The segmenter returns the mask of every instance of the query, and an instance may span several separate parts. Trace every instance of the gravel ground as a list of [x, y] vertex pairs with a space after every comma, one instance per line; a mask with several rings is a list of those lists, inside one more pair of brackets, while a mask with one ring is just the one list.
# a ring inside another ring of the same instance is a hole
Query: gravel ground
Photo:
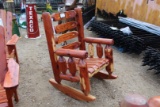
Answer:
[[[100, 80], [93, 78], [91, 80], [91, 94], [96, 96], [96, 101], [88, 103], [76, 100], [69, 97], [65, 95], [50, 85], [51, 84], [47, 81], [51, 78], [53, 78], [53, 75], [48, 50], [43, 24], [40, 20], [40, 14], [39, 17], [39, 26], [42, 37], [38, 39], [34, 40], [25, 38], [26, 33], [26, 29], [20, 29], [21, 35], [22, 36], [17, 45], [19, 57], [20, 65], [20, 82], [18, 90], [19, 94], [19, 99], [20, 99], [19, 103], [15, 104], [15, 107], [119, 107], [119, 104], [123, 97], [129, 93], [135, 93], [140, 94], [146, 97], [147, 99], [153, 96], [159, 95], [160, 91], [160, 80], [158, 76], [153, 74], [153, 72], [147, 72], [147, 67], [141, 67], [142, 61], [142, 55], [127, 54], [119, 52], [115, 47], [113, 47], [114, 51], [114, 58], [115, 70], [114, 74], [118, 75], [118, 78], [115, 80]], [[77, 83], [63, 82], [66, 84], [75, 87], [79, 88], [79, 84]], [[96, 36], [92, 32], [85, 30], [85, 36]]]

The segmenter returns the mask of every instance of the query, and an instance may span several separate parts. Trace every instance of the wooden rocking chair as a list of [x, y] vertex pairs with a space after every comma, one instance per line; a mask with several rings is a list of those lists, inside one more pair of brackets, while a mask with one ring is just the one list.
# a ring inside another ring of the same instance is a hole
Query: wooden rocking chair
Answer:
[[[82, 12], [80, 8], [75, 8], [74, 10], [63, 12], [65, 13], [56, 13], [52, 15], [46, 12], [42, 15], [48, 46], [54, 77], [56, 79], [50, 79], [49, 82], [56, 88], [69, 96], [79, 100], [88, 101], [92, 101], [96, 99], [95, 97], [89, 94], [90, 92], [90, 79], [91, 77], [95, 77], [101, 79], [116, 79], [117, 77], [112, 74], [113, 72], [113, 55], [111, 45], [113, 45], [114, 40], [110, 39], [94, 38], [90, 37], [84, 38], [84, 31], [82, 17]], [[65, 80], [73, 82], [80, 82], [82, 92], [74, 88], [64, 85], [61, 84], [61, 80]], [[58, 25], [53, 28], [52, 26], [52, 22], [51, 20], [53, 17], [53, 21], [67, 20], [71, 18], [75, 18], [75, 21], [72, 21], [68, 22]], [[55, 46], [63, 42], [71, 39], [75, 38], [78, 37], [78, 41], [72, 43], [62, 47], [58, 48]], [[94, 57], [94, 52], [93, 43], [98, 44], [96, 45], [97, 53], [97, 58]], [[86, 50], [85, 43], [89, 43], [89, 47], [88, 52]], [[106, 69], [106, 73], [99, 72], [104, 68]], [[105, 44], [106, 45], [104, 50], [101, 44]], [[65, 57], [69, 57], [67, 62]], [[104, 54], [104, 58], [102, 58], [103, 54], [104, 51]], [[58, 35], [59, 33], [59, 36], [55, 36]], [[79, 48], [80, 50], [76, 49]], [[55, 29], [55, 34], [54, 32]], [[66, 32], [65, 34], [63, 33]], [[89, 53], [89, 58], [88, 56]]]

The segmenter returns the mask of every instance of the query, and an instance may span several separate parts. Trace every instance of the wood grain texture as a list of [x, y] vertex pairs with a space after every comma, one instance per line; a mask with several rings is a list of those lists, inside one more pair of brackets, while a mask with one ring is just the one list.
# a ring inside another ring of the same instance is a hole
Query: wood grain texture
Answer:
[[97, 98], [91, 95], [90, 94], [86, 96], [87, 95], [85, 95], [80, 91], [76, 89], [65, 85], [59, 84], [56, 83], [54, 79], [50, 79], [49, 82], [56, 88], [65, 94], [75, 99], [77, 99], [83, 101], [87, 101], [88, 102], [93, 101]]
[[55, 29], [56, 33], [60, 33], [64, 32], [68, 30], [71, 30], [77, 27], [77, 22], [73, 21], [69, 22], [55, 26]]
[[88, 74], [87, 63], [86, 64], [85, 60], [81, 59], [80, 60], [78, 64], [80, 71], [80, 77], [81, 89], [86, 96], [89, 95], [91, 89], [90, 88], [90, 82]]
[[5, 88], [8, 101], [8, 105], [9, 107], [13, 107], [13, 103], [12, 99], [13, 95], [16, 102], [20, 101], [19, 100], [17, 93], [17, 87], [19, 86], [14, 86], [16, 87], [9, 88]]
[[89, 43], [88, 46], [88, 53], [90, 58], [93, 58], [94, 56], [94, 47], [92, 43]]
[[80, 80], [79, 76], [73, 76], [70, 74], [65, 74], [67, 75], [61, 74], [60, 77], [61, 79], [73, 82], [80, 82]]
[[[18, 55], [15, 53], [17, 52], [15, 44], [17, 41], [16, 35], [15, 37], [14, 35], [12, 39], [12, 14], [11, 12], [7, 12], [7, 14], [5, 10], [0, 10], [0, 18], [1, 18], [3, 23], [1, 27], [0, 25], [0, 59], [1, 60], [0, 63], [0, 107], [6, 107], [4, 106], [13, 107], [12, 98], [14, 94], [15, 101], [18, 102], [17, 85], [18, 87], [19, 77], [19, 65], [17, 64], [18, 60]], [[9, 41], [10, 39], [10, 42], [8, 46], [7, 43]], [[14, 57], [16, 56], [16, 62], [14, 58]], [[8, 64], [7, 62], [8, 59]], [[13, 58], [10, 58], [11, 57]], [[3, 88], [5, 89], [2, 89]]]
[[8, 61], [8, 70], [5, 76], [4, 85], [5, 88], [9, 88], [17, 86], [19, 82], [19, 66], [15, 61], [13, 58], [10, 58]]
[[76, 69], [76, 64], [74, 60], [74, 58], [70, 57], [69, 56], [68, 62], [69, 72], [73, 75], [71, 76], [75, 76], [77, 70]]
[[16, 43], [18, 42], [19, 38], [17, 35], [13, 35], [9, 41], [8, 41], [6, 45], [7, 45], [7, 52], [8, 50], [7, 54], [8, 53], [7, 57], [10, 58], [15, 58], [17, 63], [19, 63], [18, 52], [17, 53]]
[[60, 76], [60, 72], [58, 68], [57, 68], [58, 66], [56, 54], [54, 52], [56, 49], [56, 44], [54, 38], [54, 33], [52, 28], [53, 28], [52, 26], [51, 17], [49, 13], [46, 12], [42, 14], [44, 25], [44, 27], [46, 35], [48, 47], [50, 57], [53, 71], [54, 76], [57, 83], [60, 83], [61, 81]]
[[77, 14], [76, 19], [76, 20], [78, 23], [78, 30], [79, 34], [78, 39], [80, 43], [81, 41], [80, 50], [85, 50], [86, 48], [85, 47], [85, 43], [83, 39], [84, 39], [84, 30], [83, 23], [82, 14], [82, 10], [80, 8], [76, 8], [73, 10], [75, 10]]
[[109, 64], [106, 68], [107, 71], [109, 75], [113, 75], [112, 74], [114, 70], [113, 59], [113, 51], [111, 47], [110, 46], [106, 46], [105, 49], [105, 56], [108, 60], [109, 58]]
[[76, 49], [80, 47], [81, 43], [79, 42], [75, 42], [73, 43], [72, 43], [62, 47], [62, 48], [67, 49]]
[[102, 44], [113, 45], [114, 44], [114, 40], [113, 39], [109, 39], [99, 38], [88, 37], [84, 38], [84, 41], [88, 43], [97, 43]]
[[[82, 13], [81, 9], [78, 8], [74, 9], [74, 10], [76, 14], [75, 17], [75, 21], [68, 22], [69, 20], [65, 23], [61, 24], [55, 27], [56, 35], [60, 35], [62, 36], [60, 36], [56, 38], [53, 31], [52, 26], [51, 17], [55, 18], [54, 19], [54, 20], [58, 20], [65, 19], [65, 16], [64, 18], [60, 18], [60, 13], [59, 13], [54, 16], [50, 16], [49, 13], [43, 13], [43, 19], [46, 36], [48, 45], [48, 49], [50, 54], [50, 57], [52, 64], [53, 71], [55, 79], [50, 79], [49, 82], [56, 88], [69, 96], [70, 96], [76, 99], [86, 101], [92, 101], [96, 98], [90, 95], [89, 94], [91, 89], [90, 88], [90, 77], [94, 76], [95, 75], [101, 70], [105, 68], [107, 69], [112, 67], [110, 65], [109, 67], [110, 60], [108, 55], [112, 56], [110, 51], [108, 50], [111, 49], [107, 47], [105, 51], [105, 58], [102, 58], [103, 54], [103, 49], [101, 45], [102, 44], [111, 45], [115, 42], [111, 39], [90, 38], [84, 38], [84, 29], [83, 24]], [[66, 80], [72, 82], [80, 82], [82, 92], [68, 86], [65, 86], [61, 84], [61, 80]], [[56, 43], [61, 43], [70, 39], [77, 37], [78, 35], [78, 40], [73, 43], [63, 46], [58, 49], [56, 49]], [[94, 54], [93, 44], [91, 43], [95, 43], [97, 44], [96, 49], [97, 47], [97, 54], [99, 58], [93, 58]], [[89, 43], [90, 45], [89, 51], [91, 58], [88, 58], [88, 54], [86, 51], [85, 42]], [[113, 77], [112, 72], [107, 70], [109, 77], [106, 78], [110, 78]], [[77, 32], [74, 32], [74, 34], [72, 30], [70, 34], [69, 32], [71, 31], [67, 29], [71, 29], [75, 28], [76, 27]], [[68, 61], [66, 62], [63, 57], [69, 57]], [[78, 47], [81, 50], [77, 50]], [[62, 35], [59, 33], [63, 33]], [[58, 61], [57, 57], [59, 57]], [[71, 24], [74, 23], [74, 25]], [[66, 33], [68, 34], [63, 34]], [[109, 66], [108, 68], [106, 67]]]
[[57, 55], [62, 56], [74, 57], [79, 58], [87, 58], [88, 57], [88, 53], [86, 51], [82, 50], [78, 50], [64, 49], [57, 49], [55, 52]]
[[59, 56], [58, 62], [58, 66], [61, 73], [62, 72], [64, 74], [66, 74], [67, 68], [67, 66], [65, 58], [63, 56]]
[[100, 9], [100, 10], [104, 10], [108, 12], [108, 13], [110, 12], [114, 14], [118, 13], [119, 11], [123, 9], [125, 14], [129, 17], [142, 21], [143, 21], [154, 24], [159, 26], [160, 24], [160, 23], [157, 22], [160, 20], [159, 14], [156, 14], [160, 12], [160, 1], [158, 0], [151, 1], [149, 0], [147, 4], [147, 0], [97, 0], [96, 5], [96, 7]]
[[97, 72], [99, 73], [96, 73], [93, 77], [100, 79], [116, 79], [117, 77], [118, 76], [111, 75], [111, 76], [102, 72]]
[[66, 33], [57, 37], [56, 39], [55, 37], [55, 40], [57, 44], [61, 43], [70, 39], [72, 39], [78, 36], [78, 32], [76, 31], [71, 31], [73, 32]]
[[[71, 11], [67, 11], [63, 13], [55, 13], [50, 16], [52, 17], [54, 21], [59, 21], [63, 19], [75, 18], [74, 17], [76, 16], [76, 12], [72, 10]], [[60, 17], [63, 16], [65, 17]]]
[[97, 44], [96, 46], [97, 56], [100, 58], [102, 58], [103, 54], [103, 46], [102, 48], [101, 44]]
[[9, 41], [8, 39], [7, 45], [16, 45], [17, 41], [18, 43], [19, 38], [15, 33], [10, 39]]
[[3, 103], [7, 103], [8, 102], [5, 89], [0, 85], [0, 104]]
[[0, 64], [0, 84], [3, 84], [6, 72], [7, 72], [7, 67], [6, 54], [5, 45], [5, 41], [4, 37], [5, 39], [5, 34], [4, 29], [1, 25], [0, 27], [0, 32], [1, 30], [0, 35], [0, 61], [1, 59]]
[[11, 39], [12, 35], [12, 13], [8, 11], [7, 12], [7, 17], [6, 26], [6, 30], [5, 39], [6, 43]]

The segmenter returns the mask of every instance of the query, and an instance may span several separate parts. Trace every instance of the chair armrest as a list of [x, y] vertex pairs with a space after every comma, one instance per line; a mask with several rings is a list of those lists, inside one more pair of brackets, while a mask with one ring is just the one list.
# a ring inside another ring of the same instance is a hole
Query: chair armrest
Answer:
[[71, 57], [81, 58], [84, 59], [88, 57], [88, 53], [86, 51], [82, 50], [78, 50], [66, 49], [61, 49], [63, 48], [56, 50], [55, 53], [60, 56], [64, 56]]
[[3, 86], [5, 87], [3, 88], [9, 88], [17, 86], [19, 82], [19, 66], [13, 58], [10, 58], [8, 61], [8, 70], [5, 76], [4, 82]]
[[7, 42], [7, 46], [14, 45], [16, 44], [19, 38], [16, 34], [14, 34], [11, 39], [12, 40], [10, 40]]
[[114, 44], [114, 40], [113, 39], [109, 39], [99, 38], [88, 37], [84, 38], [84, 41], [88, 43], [96, 43], [109, 45], [113, 45]]

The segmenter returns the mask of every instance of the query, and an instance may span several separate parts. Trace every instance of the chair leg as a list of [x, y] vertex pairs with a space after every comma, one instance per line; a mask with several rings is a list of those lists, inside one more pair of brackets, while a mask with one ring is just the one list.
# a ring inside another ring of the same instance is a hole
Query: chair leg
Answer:
[[14, 97], [16, 102], [20, 101], [19, 100], [17, 90], [17, 86], [14, 91]]
[[106, 68], [106, 69], [108, 73], [109, 78], [111, 79], [115, 79], [118, 77], [113, 75], [112, 74], [114, 69], [113, 58], [113, 51], [111, 47], [110, 46], [106, 46], [105, 49], [105, 56], [108, 60], [109, 58], [109, 64]]
[[13, 89], [14, 88], [8, 88], [10, 89], [6, 89], [6, 93], [8, 101], [8, 105], [9, 107], [13, 107], [12, 97], [14, 92]]
[[118, 76], [112, 74], [113, 72], [113, 66], [111, 62], [106, 68], [106, 71], [109, 73], [105, 75], [108, 75], [108, 79], [116, 79]]

